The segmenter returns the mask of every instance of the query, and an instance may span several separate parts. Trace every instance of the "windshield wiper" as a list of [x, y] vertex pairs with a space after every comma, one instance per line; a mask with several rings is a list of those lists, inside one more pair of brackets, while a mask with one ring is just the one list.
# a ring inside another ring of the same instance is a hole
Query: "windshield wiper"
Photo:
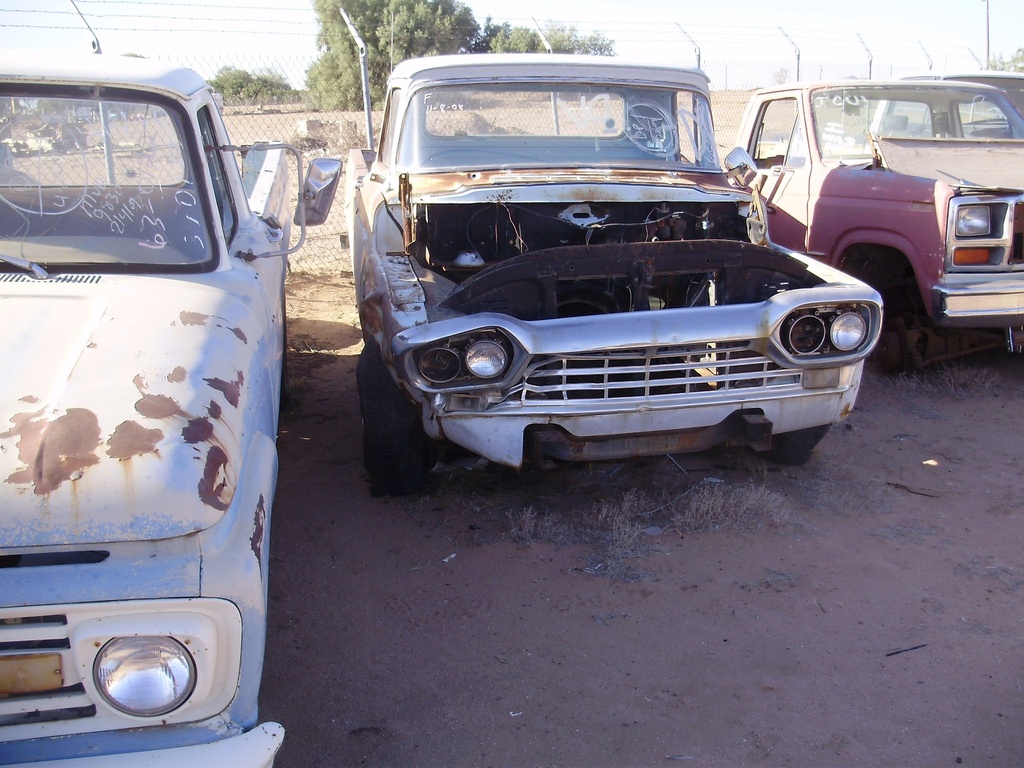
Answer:
[[0, 261], [24, 270], [32, 274], [36, 279], [47, 280], [51, 277], [49, 274], [42, 266], [37, 263], [22, 257], [0, 253]]

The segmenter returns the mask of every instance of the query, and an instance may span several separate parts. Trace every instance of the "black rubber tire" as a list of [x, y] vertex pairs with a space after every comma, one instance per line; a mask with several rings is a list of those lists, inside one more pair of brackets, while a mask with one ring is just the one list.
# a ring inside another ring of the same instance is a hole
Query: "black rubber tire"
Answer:
[[373, 496], [395, 496], [412, 494], [424, 490], [426, 484], [428, 441], [416, 410], [392, 378], [382, 358], [377, 344], [370, 339], [364, 345], [357, 363], [356, 375], [363, 429], [363, 456]]
[[767, 452], [767, 458], [771, 461], [779, 464], [795, 466], [807, 463], [811, 457], [815, 448], [828, 432], [831, 425], [820, 426], [772, 435], [772, 447]]

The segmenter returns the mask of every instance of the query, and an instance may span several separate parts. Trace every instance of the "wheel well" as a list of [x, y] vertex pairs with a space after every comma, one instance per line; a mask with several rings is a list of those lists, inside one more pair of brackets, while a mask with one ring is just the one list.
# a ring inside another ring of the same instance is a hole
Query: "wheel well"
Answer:
[[905, 254], [896, 248], [875, 244], [862, 244], [852, 246], [845, 252], [838, 267], [851, 275], [867, 283], [882, 295], [887, 313], [908, 312], [919, 314], [925, 311], [913, 267]]

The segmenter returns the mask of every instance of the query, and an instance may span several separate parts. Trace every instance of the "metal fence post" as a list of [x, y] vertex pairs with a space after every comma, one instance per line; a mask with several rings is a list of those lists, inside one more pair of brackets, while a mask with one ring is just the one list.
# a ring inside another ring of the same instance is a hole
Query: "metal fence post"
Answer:
[[373, 139], [372, 118], [370, 99], [370, 93], [368, 69], [368, 54], [367, 49], [357, 30], [343, 7], [339, 7], [340, 12], [357, 46], [360, 59], [364, 108], [366, 124], [367, 149], [373, 149], [374, 143]]

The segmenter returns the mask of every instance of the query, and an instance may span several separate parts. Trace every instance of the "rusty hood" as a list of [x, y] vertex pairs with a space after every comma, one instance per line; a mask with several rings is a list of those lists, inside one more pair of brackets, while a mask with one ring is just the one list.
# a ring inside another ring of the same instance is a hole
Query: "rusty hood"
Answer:
[[1024, 190], [1024, 140], [934, 139], [883, 138], [876, 141], [885, 168], [898, 173], [938, 180], [950, 186], [964, 191], [979, 190]]
[[412, 198], [418, 202], [540, 202], [600, 200], [605, 202], [724, 199], [747, 200], [749, 195], [729, 184], [724, 173], [708, 172], [691, 172], [618, 168], [565, 168], [514, 169], [432, 172], [410, 175]]
[[9, 547], [167, 538], [201, 530], [220, 520], [230, 505], [237, 479], [246, 410], [251, 409], [246, 348], [258, 335], [251, 307], [228, 291], [209, 285], [228, 278], [213, 273], [205, 285], [174, 278], [127, 276], [72, 276], [41, 282], [18, 275], [4, 275], [0, 287], [0, 315], [4, 330], [0, 348], [5, 371], [0, 379], [0, 540]]

